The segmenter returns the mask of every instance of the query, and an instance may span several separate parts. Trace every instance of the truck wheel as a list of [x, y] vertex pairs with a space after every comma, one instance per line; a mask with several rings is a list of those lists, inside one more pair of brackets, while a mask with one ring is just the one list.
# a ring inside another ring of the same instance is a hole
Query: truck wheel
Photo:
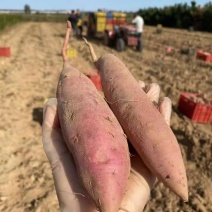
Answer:
[[122, 38], [118, 38], [116, 41], [116, 50], [120, 52], [124, 50], [125, 48], [125, 44], [123, 39]]

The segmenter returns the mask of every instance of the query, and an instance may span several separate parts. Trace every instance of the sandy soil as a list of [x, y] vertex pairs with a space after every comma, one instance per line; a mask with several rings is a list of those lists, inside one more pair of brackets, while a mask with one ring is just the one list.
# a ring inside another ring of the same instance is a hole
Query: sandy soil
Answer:
[[[61, 70], [62, 62], [60, 54], [64, 33], [64, 24], [36, 23], [28, 23], [15, 26], [1, 33], [1, 44], [10, 46], [12, 54], [11, 58], [0, 58], [0, 86], [1, 94], [0, 115], [1, 119], [0, 126], [0, 211], [34, 211], [38, 212], [47, 211], [58, 211], [58, 205], [50, 168], [43, 150], [41, 139], [41, 127], [43, 102], [46, 98], [54, 97], [58, 76]], [[212, 199], [212, 165], [211, 160], [212, 124], [200, 124], [192, 122], [178, 111], [177, 107], [180, 92], [199, 92], [212, 101], [212, 65], [196, 61], [195, 56], [181, 55], [178, 51], [183, 47], [195, 49], [202, 48], [210, 51], [212, 47], [212, 34], [202, 33], [191, 33], [179, 30], [166, 30], [160, 35], [154, 33], [154, 28], [146, 27], [144, 38], [145, 49], [142, 54], [129, 49], [118, 55], [126, 64], [135, 77], [148, 83], [157, 82], [162, 88], [161, 96], [168, 96], [172, 99], [173, 107], [171, 126], [180, 144], [187, 170], [190, 199], [188, 203], [184, 203], [160, 183], [158, 182], [152, 192], [150, 200], [145, 210], [147, 212], [152, 211], [175, 212], [190, 211], [206, 212], [211, 211]], [[82, 71], [92, 70], [93, 66], [90, 59], [87, 48], [81, 40], [72, 39], [74, 47], [78, 53], [78, 57], [70, 62]], [[92, 40], [97, 56], [107, 51], [117, 54], [114, 50], [103, 46], [100, 40]], [[173, 55], [167, 56], [165, 49], [168, 45], [174, 47], [175, 51]]]

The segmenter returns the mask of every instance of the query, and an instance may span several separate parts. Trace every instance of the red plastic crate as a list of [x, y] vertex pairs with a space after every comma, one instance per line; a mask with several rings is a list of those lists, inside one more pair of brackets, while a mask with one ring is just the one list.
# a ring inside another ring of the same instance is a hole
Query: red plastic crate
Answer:
[[10, 57], [11, 55], [10, 48], [8, 47], [0, 47], [0, 57]]
[[106, 22], [106, 24], [111, 24], [112, 25], [116, 22], [112, 19], [107, 19]]
[[124, 25], [126, 22], [126, 20], [115, 20], [115, 23], [113, 24], [120, 25]]
[[99, 75], [95, 76], [91, 76], [89, 77], [90, 79], [94, 84], [96, 86], [97, 90], [102, 90], [101, 79]]
[[206, 62], [212, 62], [212, 54], [211, 54], [207, 52], [202, 51], [204, 50], [199, 50], [198, 52], [197, 50], [196, 57], [196, 58], [202, 60]]
[[96, 86], [97, 90], [102, 90], [101, 78], [100, 75], [96, 72], [98, 71], [87, 71], [85, 74], [94, 84]]
[[93, 76], [97, 76], [98, 75], [98, 71], [96, 70], [85, 70], [87, 71], [83, 72], [87, 77]]
[[185, 115], [193, 121], [203, 123], [209, 123], [212, 119], [212, 104], [200, 103], [194, 101], [191, 97], [195, 98], [200, 97], [198, 94], [194, 93], [182, 93], [181, 92], [180, 97], [178, 104], [178, 109]]

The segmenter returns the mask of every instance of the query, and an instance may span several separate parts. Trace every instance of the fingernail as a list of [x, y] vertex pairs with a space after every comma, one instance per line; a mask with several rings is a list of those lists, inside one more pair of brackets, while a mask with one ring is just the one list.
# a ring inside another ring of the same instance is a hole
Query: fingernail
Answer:
[[43, 120], [44, 120], [46, 116], [46, 112], [47, 110], [48, 104], [45, 104], [43, 108]]
[[54, 122], [56, 112], [55, 114], [55, 112], [53, 108], [49, 105], [46, 106], [45, 117], [45, 122], [51, 127], [52, 127]]
[[170, 125], [171, 113], [171, 108], [172, 106], [171, 101], [168, 97], [164, 97], [160, 99], [160, 104], [159, 102], [160, 107], [160, 111], [168, 125]]
[[57, 103], [57, 99], [55, 98], [47, 98], [46, 100], [45, 98], [44, 104], [44, 108], [46, 104], [47, 106], [47, 104], [50, 105], [55, 105], [56, 107]]
[[[45, 117], [46, 111], [48, 104], [45, 103], [43, 109], [43, 119]], [[48, 101], [47, 99], [46, 103]]]
[[49, 98], [45, 99], [43, 109], [43, 119], [44, 119], [46, 111], [47, 104], [46, 104], [48, 100], [48, 99]]
[[43, 120], [44, 120], [46, 113], [47, 108], [48, 106], [52, 106], [55, 107], [53, 106], [57, 107], [57, 99], [55, 98], [49, 98], [51, 99], [46, 99], [44, 103], [43, 112]]
[[152, 83], [147, 87], [146, 91], [147, 95], [152, 102], [154, 102], [158, 103], [158, 101], [160, 93], [160, 88], [158, 84], [156, 83]]

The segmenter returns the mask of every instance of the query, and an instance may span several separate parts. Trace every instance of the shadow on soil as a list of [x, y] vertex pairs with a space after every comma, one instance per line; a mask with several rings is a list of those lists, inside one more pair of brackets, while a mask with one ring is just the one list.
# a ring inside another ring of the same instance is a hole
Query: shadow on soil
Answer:
[[[177, 129], [172, 129], [177, 138], [178, 142], [183, 145], [186, 149], [186, 152], [187, 160], [191, 160], [192, 153], [194, 145], [194, 143], [191, 137], [187, 135], [187, 133], [185, 131]], [[184, 115], [175, 107], [172, 107], [173, 112], [177, 113], [177, 115], [178, 115], [180, 119], [185, 119]]]
[[33, 108], [32, 117], [33, 117], [33, 121], [37, 122], [41, 125], [42, 125], [43, 119], [43, 108]]

